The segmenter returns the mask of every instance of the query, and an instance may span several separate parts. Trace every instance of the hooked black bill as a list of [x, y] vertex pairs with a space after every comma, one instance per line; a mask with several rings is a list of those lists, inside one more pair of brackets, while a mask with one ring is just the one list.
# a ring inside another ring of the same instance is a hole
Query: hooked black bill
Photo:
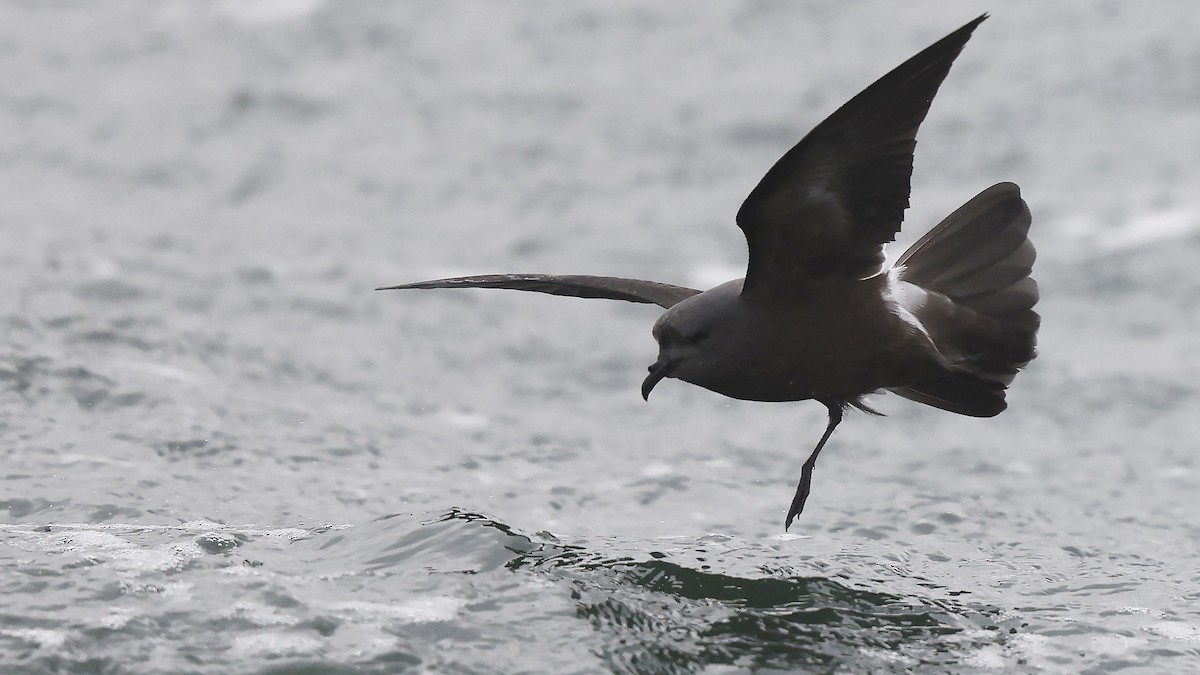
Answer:
[[655, 386], [663, 379], [669, 376], [676, 367], [678, 363], [661, 358], [657, 362], [649, 367], [649, 374], [642, 383], [641, 392], [644, 400], [648, 401], [648, 397]]

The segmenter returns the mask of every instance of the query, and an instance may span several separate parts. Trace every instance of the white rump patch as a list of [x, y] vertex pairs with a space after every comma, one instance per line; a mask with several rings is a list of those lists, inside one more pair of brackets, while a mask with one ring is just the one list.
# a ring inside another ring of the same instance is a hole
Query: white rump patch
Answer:
[[918, 309], [924, 305], [926, 292], [915, 285], [901, 283], [901, 278], [904, 266], [896, 266], [888, 270], [883, 296], [891, 311], [898, 317], [932, 342], [932, 338], [921, 322], [907, 307]]

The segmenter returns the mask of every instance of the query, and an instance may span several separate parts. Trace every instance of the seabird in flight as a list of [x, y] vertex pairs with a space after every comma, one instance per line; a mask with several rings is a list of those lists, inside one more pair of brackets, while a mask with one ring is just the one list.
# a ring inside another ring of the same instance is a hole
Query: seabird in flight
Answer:
[[660, 351], [640, 389], [645, 399], [663, 378], [675, 378], [736, 399], [759, 401], [819, 400], [828, 410], [828, 426], [806, 461], [785, 521], [785, 530], [805, 506], [817, 457], [849, 407], [875, 413], [861, 401], [868, 394], [886, 390], [922, 404], [969, 416], [991, 417], [1006, 409], [1005, 391], [1018, 371], [1035, 357], [1038, 289], [1030, 274], [1036, 251], [1027, 236], [1032, 217], [1015, 183], [999, 183], [981, 192], [923, 236], [890, 267], [885, 266], [884, 245], [894, 239], [909, 203], [915, 136], [942, 81], [984, 14], [928, 47], [866, 88], [817, 126], [770, 168], [735, 216], [750, 249], [746, 276], [705, 291], [651, 281], [595, 276], [523, 274], [484, 275], [408, 283], [379, 289], [497, 288], [655, 304], [667, 309], [652, 327]]

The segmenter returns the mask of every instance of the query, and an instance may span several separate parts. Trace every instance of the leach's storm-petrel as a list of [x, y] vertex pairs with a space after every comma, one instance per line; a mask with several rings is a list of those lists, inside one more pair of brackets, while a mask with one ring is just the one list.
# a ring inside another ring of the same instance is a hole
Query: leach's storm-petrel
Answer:
[[663, 378], [679, 379], [733, 398], [757, 401], [819, 400], [828, 410], [828, 426], [806, 461], [785, 522], [785, 530], [804, 508], [816, 459], [849, 406], [874, 413], [861, 402], [864, 395], [884, 390], [933, 407], [969, 416], [991, 417], [1006, 409], [1005, 391], [1018, 371], [1035, 357], [1038, 289], [1030, 274], [1036, 251], [1027, 236], [1032, 217], [1016, 185], [1002, 182], [981, 192], [927, 233], [887, 269], [883, 249], [899, 231], [910, 193], [916, 133], [952, 64], [986, 13], [935, 43], [867, 87], [811, 131], [767, 172], [736, 213], [750, 250], [746, 276], [705, 291], [650, 281], [595, 276], [516, 274], [474, 276], [410, 283], [378, 289], [499, 288], [656, 304], [668, 309], [652, 327], [660, 352], [640, 390], [645, 399]]

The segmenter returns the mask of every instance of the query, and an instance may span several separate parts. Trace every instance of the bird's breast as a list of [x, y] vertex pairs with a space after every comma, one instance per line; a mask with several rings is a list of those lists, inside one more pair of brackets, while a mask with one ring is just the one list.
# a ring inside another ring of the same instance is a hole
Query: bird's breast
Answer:
[[882, 388], [910, 384], [914, 376], [933, 364], [933, 357], [912, 324], [904, 321], [885, 298], [878, 283], [870, 280], [838, 283], [794, 297], [761, 302], [742, 302], [727, 320], [737, 328], [698, 355], [692, 368], [681, 369], [675, 377], [733, 398], [760, 401], [789, 401], [809, 399], [850, 399]]

